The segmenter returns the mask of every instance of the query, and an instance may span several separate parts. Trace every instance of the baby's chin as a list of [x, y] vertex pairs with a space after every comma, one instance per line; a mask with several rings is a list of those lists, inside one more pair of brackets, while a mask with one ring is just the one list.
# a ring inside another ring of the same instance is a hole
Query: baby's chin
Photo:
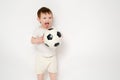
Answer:
[[46, 26], [43, 26], [47, 29], [51, 28], [50, 24], [49, 26], [44, 25]]

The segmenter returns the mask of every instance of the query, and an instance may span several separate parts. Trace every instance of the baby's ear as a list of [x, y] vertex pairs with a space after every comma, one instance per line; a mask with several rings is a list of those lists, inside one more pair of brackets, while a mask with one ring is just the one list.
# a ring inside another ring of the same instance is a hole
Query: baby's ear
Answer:
[[41, 21], [39, 17], [37, 17], [37, 19], [41, 24]]

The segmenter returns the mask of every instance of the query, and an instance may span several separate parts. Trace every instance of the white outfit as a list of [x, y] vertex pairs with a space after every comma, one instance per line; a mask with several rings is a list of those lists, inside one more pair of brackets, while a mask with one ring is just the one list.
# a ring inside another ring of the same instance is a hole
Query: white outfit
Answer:
[[[49, 72], [56, 73], [57, 71], [56, 55], [56, 53], [55, 49], [48, 48], [44, 43], [39, 43], [41, 44], [34, 44], [36, 53], [37, 53], [36, 56], [36, 73], [39, 74], [44, 73], [46, 70], [47, 68]], [[42, 37], [44, 34], [46, 30], [46, 29], [39, 27], [35, 29], [33, 33], [32, 37], [37, 38], [38, 37]]]
[[36, 63], [35, 67], [36, 71], [36, 74], [42, 74], [47, 70], [49, 71], [47, 72], [56, 73], [57, 71], [57, 65], [56, 56], [54, 56], [47, 58], [42, 56], [38, 54], [36, 57]]

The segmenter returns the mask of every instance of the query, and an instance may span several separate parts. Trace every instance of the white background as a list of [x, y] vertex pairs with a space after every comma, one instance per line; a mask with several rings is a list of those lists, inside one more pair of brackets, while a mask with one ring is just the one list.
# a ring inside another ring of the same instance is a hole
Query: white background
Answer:
[[[60, 29], [64, 37], [64, 41], [62, 46], [58, 49], [58, 66], [59, 64], [58, 71], [58, 80], [120, 80], [120, 1], [118, 0], [0, 0], [0, 80], [37, 80], [34, 69], [34, 63], [35, 55], [32, 44], [30, 42], [31, 36], [33, 31], [39, 24], [36, 19], [36, 13], [39, 8], [43, 6], [47, 6], [48, 7], [53, 11], [54, 15], [54, 25]], [[49, 80], [49, 78], [45, 79]]]

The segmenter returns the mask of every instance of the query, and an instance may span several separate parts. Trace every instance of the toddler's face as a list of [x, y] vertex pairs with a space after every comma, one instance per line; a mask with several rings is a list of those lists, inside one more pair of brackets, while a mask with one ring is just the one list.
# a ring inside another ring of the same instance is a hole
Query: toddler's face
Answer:
[[53, 15], [51, 14], [46, 13], [45, 15], [45, 13], [41, 13], [41, 17], [39, 18], [38, 19], [42, 26], [42, 27], [47, 28], [47, 29], [51, 27], [53, 22]]

